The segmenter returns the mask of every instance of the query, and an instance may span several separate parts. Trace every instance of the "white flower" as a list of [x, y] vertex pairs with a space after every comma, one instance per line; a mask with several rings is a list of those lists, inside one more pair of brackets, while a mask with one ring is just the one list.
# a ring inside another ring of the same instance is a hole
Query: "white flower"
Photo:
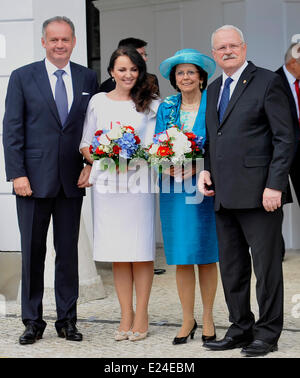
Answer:
[[167, 135], [164, 133], [165, 134], [161, 134], [159, 137], [159, 142], [164, 142], [168, 140], [169, 139]]
[[114, 125], [110, 131], [106, 134], [111, 140], [118, 139], [122, 137], [122, 131], [120, 126], [118, 125]]
[[107, 138], [107, 134], [102, 134], [99, 138], [99, 143], [103, 145], [108, 145], [110, 144], [110, 140]]
[[172, 128], [167, 129], [167, 132], [170, 138], [171, 137], [181, 135], [180, 131], [175, 127], [170, 127]]
[[186, 153], [188, 153], [192, 151], [191, 147], [191, 143], [185, 135], [180, 133], [180, 134], [177, 135], [173, 142], [173, 146], [172, 148], [176, 156], [181, 156]]
[[156, 154], [159, 147], [159, 145], [157, 144], [152, 144], [151, 148], [149, 149], [149, 153], [152, 154], [156, 155], [154, 154]]

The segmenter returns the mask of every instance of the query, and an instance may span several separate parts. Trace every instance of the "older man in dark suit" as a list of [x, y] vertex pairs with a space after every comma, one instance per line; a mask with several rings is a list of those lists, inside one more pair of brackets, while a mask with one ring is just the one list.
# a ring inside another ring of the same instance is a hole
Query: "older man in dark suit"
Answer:
[[300, 204], [300, 177], [299, 173], [300, 161], [300, 147], [299, 143], [300, 137], [300, 91], [299, 87], [300, 75], [300, 43], [292, 43], [289, 47], [285, 55], [285, 64], [276, 71], [282, 78], [287, 96], [288, 96], [289, 106], [291, 111], [296, 140], [296, 149], [294, 158], [290, 170], [290, 176], [297, 198], [299, 206]]
[[12, 181], [17, 203], [18, 218], [21, 237], [22, 259], [22, 319], [26, 328], [19, 340], [20, 344], [31, 344], [42, 337], [46, 324], [43, 319], [42, 306], [44, 270], [47, 234], [51, 215], [53, 219], [54, 244], [56, 253], [55, 268], [55, 292], [58, 318], [55, 325], [59, 337], [64, 337], [68, 340], [81, 341], [82, 337], [76, 327], [76, 303], [78, 296], [78, 241], [81, 209], [84, 187], [88, 186], [89, 166], [83, 167], [83, 160], [79, 150], [85, 114], [90, 97], [98, 91], [96, 73], [80, 65], [70, 62], [70, 57], [76, 42], [73, 22], [65, 17], [55, 17], [44, 22], [43, 29], [42, 44], [46, 51], [46, 59], [20, 68], [12, 72], [8, 87], [3, 125], [3, 135], [7, 180]]
[[[248, 356], [260, 356], [276, 350], [283, 323], [282, 234], [282, 205], [285, 201], [285, 193], [288, 182], [288, 174], [294, 151], [294, 139], [291, 116], [286, 95], [281, 78], [273, 72], [257, 67], [246, 59], [247, 48], [241, 31], [229, 24], [217, 30], [212, 37], [213, 55], [217, 63], [223, 70], [223, 74], [210, 85], [208, 90], [206, 120], [207, 126], [207, 146], [205, 160], [205, 169], [199, 177], [199, 189], [204, 195], [215, 196], [215, 203], [217, 230], [219, 242], [220, 270], [227, 304], [232, 324], [222, 340], [207, 342], [204, 347], [214, 350], [223, 350], [243, 347], [242, 354]], [[259, 311], [259, 318], [255, 321], [250, 305], [250, 293], [251, 261], [249, 247], [251, 252], [255, 274], [257, 279], [256, 288]]]

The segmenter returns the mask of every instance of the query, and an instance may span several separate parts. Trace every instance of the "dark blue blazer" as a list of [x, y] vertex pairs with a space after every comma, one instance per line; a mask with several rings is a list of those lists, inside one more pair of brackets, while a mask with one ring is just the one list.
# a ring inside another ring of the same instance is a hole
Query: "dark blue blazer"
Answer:
[[9, 81], [5, 105], [5, 113], [3, 123], [3, 139], [7, 180], [24, 176], [28, 176], [33, 192], [33, 197], [42, 198], [48, 198], [55, 197], [62, 186], [67, 197], [79, 197], [84, 195], [85, 191], [77, 187], [77, 182], [83, 166], [83, 158], [79, 151], [79, 145], [81, 140], [84, 120], [87, 107], [91, 96], [98, 92], [98, 82], [95, 72], [83, 66], [70, 62], [74, 97], [73, 103], [63, 129], [60, 120], [47, 73], [44, 60], [18, 68], [12, 72]]

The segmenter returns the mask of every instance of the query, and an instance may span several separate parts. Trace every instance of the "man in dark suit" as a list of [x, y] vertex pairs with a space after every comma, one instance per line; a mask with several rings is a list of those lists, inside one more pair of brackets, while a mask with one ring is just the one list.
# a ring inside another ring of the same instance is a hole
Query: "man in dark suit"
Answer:
[[[223, 70], [223, 74], [210, 85], [208, 90], [206, 120], [207, 128], [207, 143], [205, 159], [205, 170], [201, 172], [199, 179], [199, 189], [204, 195], [215, 196], [215, 205], [219, 250], [220, 269], [225, 296], [232, 324], [223, 339], [205, 343], [205, 347], [214, 350], [224, 350], [243, 347], [242, 354], [246, 356], [259, 356], [277, 350], [277, 344], [283, 325], [283, 287], [281, 254], [282, 250], [282, 205], [285, 201], [284, 194], [287, 188], [289, 168], [293, 157], [294, 141], [291, 116], [282, 81], [278, 75], [268, 70], [257, 67], [246, 59], [247, 48], [241, 31], [235, 27], [226, 25], [217, 30], [212, 37], [213, 56], [217, 63]], [[259, 307], [259, 317], [256, 322], [250, 306], [251, 259], [249, 249], [250, 247], [254, 270], [257, 280], [256, 286], [257, 300]]]
[[[287, 95], [292, 116], [293, 125], [296, 138], [296, 149], [294, 158], [290, 170], [290, 176], [297, 198], [299, 206], [300, 204], [300, 177], [299, 173], [300, 161], [300, 148], [299, 144], [300, 134], [300, 91], [299, 87], [300, 73], [300, 44], [292, 43], [285, 54], [285, 64], [276, 71], [281, 77], [282, 77], [285, 89]], [[289, 192], [289, 200], [293, 200]]]
[[[143, 40], [135, 38], [129, 37], [130, 38], [126, 38], [119, 41], [118, 48], [123, 47], [131, 47], [135, 49], [141, 55], [143, 59], [144, 59], [146, 63], [148, 59], [148, 55], [146, 51], [147, 42]], [[114, 79], [111, 77], [101, 83], [100, 88], [100, 92], [106, 92], [106, 93], [110, 92], [115, 89], [116, 84], [115, 83]], [[157, 77], [153, 74], [148, 73], [149, 77], [153, 80], [156, 85], [158, 89], [157, 93], [159, 96], [159, 85]]]
[[80, 65], [70, 62], [70, 57], [76, 42], [73, 22], [65, 17], [55, 17], [44, 22], [43, 29], [42, 44], [46, 52], [46, 59], [22, 67], [12, 72], [7, 90], [5, 114], [3, 124], [3, 135], [7, 180], [12, 181], [17, 204], [18, 219], [21, 236], [22, 260], [22, 319], [26, 329], [19, 339], [20, 344], [31, 344], [42, 337], [46, 324], [43, 319], [42, 306], [45, 255], [47, 234], [51, 215], [53, 219], [54, 244], [56, 253], [55, 268], [55, 291], [57, 310], [57, 320], [55, 324], [58, 336], [75, 341], [82, 341], [82, 336], [76, 328], [76, 303], [78, 296], [78, 241], [81, 209], [83, 196], [90, 172], [90, 166], [83, 167], [83, 160], [79, 150], [85, 114], [90, 97], [98, 91], [96, 73]]

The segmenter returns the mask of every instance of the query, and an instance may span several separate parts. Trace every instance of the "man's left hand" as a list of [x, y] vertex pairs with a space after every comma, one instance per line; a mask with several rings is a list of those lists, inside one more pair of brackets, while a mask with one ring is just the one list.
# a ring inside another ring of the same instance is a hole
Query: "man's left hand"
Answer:
[[263, 193], [263, 203], [264, 209], [268, 212], [272, 212], [281, 207], [281, 202], [282, 192], [274, 189], [266, 188], [265, 189]]
[[86, 165], [82, 170], [77, 184], [79, 188], [85, 188], [90, 187], [93, 185], [89, 183], [90, 171], [91, 173], [92, 166], [88, 165]]

